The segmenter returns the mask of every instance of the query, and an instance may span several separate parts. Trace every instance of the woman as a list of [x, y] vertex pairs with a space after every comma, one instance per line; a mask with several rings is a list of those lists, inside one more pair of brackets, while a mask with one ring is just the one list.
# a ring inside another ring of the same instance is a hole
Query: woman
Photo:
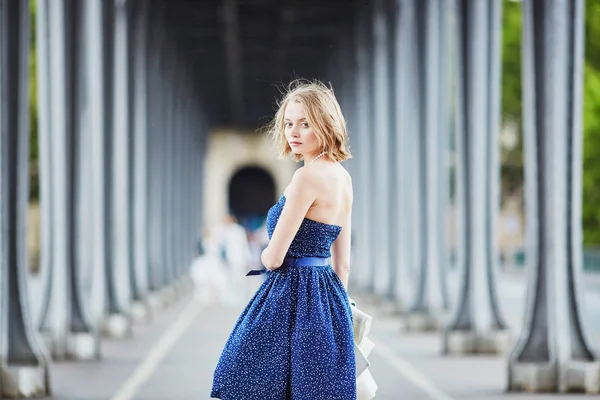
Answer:
[[351, 310], [346, 291], [350, 264], [351, 213], [353, 197], [350, 174], [338, 163], [351, 157], [347, 147], [347, 137], [345, 121], [333, 91], [321, 83], [294, 82], [281, 102], [269, 130], [278, 145], [281, 157], [291, 154], [295, 161], [304, 160], [304, 166], [298, 169], [279, 200], [268, 212], [267, 225], [270, 241], [260, 257], [268, 275], [239, 318], [225, 346], [215, 372], [211, 397], [226, 400], [356, 400], [356, 373]]

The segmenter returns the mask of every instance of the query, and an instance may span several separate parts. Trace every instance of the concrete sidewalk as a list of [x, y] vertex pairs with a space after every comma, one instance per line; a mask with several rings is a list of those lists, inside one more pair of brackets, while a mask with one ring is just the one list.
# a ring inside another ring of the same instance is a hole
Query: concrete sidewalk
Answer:
[[[157, 315], [152, 324], [136, 327], [133, 339], [118, 341], [106, 340], [103, 348], [104, 360], [84, 363], [66, 362], [55, 363], [52, 377], [55, 400], [196, 400], [209, 398], [213, 371], [222, 348], [241, 308], [227, 308], [215, 305], [200, 307], [188, 298]], [[371, 370], [379, 386], [377, 400], [389, 400], [532, 399], [572, 399], [584, 397], [580, 395], [505, 394], [507, 367], [506, 360], [500, 357], [442, 357], [440, 333], [408, 334], [403, 332], [398, 317], [382, 314], [365, 300], [361, 306], [374, 316], [372, 339], [376, 345], [371, 357]]]
[[[376, 399], [455, 400], [471, 399], [476, 400], [493, 400], [508, 399], [519, 400], [532, 399], [547, 400], [593, 398], [599, 397], [577, 395], [510, 393], [506, 393], [508, 369], [507, 356], [442, 356], [442, 337], [440, 332], [406, 333], [399, 317], [383, 313], [377, 308], [369, 305], [368, 301], [362, 301], [362, 308], [373, 316], [372, 340], [375, 344], [374, 353], [376, 357], [372, 357], [373, 371], [385, 370], [388, 374], [376, 374], [375, 378], [383, 390]], [[403, 384], [395, 383], [396, 377], [403, 377], [419, 388], [420, 392], [403, 397]]]

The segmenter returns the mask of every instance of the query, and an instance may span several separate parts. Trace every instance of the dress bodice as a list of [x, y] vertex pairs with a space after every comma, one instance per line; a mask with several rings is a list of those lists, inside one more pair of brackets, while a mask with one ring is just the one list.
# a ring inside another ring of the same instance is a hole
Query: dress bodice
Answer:
[[[304, 218], [289, 248], [287, 255], [294, 257], [331, 257], [330, 249], [333, 243], [340, 233], [343, 227], [337, 225], [329, 224]], [[277, 202], [268, 212], [266, 221], [269, 239], [271, 239], [286, 200], [283, 194]]]

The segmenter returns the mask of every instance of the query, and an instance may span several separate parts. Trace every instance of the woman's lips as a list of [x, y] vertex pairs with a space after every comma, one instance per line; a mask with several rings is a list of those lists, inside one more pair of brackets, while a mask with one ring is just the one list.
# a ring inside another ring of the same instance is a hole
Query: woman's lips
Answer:
[[301, 144], [300, 142], [297, 142], [293, 141], [295, 142], [290, 142], [290, 145], [294, 147], [297, 146]]

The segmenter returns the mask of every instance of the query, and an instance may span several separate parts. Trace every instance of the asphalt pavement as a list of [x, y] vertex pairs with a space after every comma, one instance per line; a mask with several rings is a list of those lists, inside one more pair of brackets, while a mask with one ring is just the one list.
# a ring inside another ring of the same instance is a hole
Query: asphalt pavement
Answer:
[[[133, 338], [121, 340], [104, 340], [102, 349], [103, 357], [101, 361], [87, 362], [60, 361], [54, 363], [52, 370], [54, 400], [196, 400], [209, 398], [213, 371], [228, 335], [242, 307], [227, 307], [215, 304], [201, 305], [188, 296], [170, 307], [157, 312], [151, 323], [135, 326]], [[540, 395], [516, 393], [506, 393], [507, 356], [443, 356], [441, 350], [441, 336], [439, 332], [421, 333], [407, 333], [403, 328], [402, 319], [357, 293], [351, 293], [361, 306], [374, 317], [371, 338], [376, 345], [370, 358], [372, 373], [379, 386], [377, 400], [452, 400], [471, 399], [475, 400], [524, 399], [581, 399], [582, 395]], [[501, 306], [514, 330], [518, 332], [522, 312], [525, 287], [523, 276], [507, 274], [500, 279]], [[586, 311], [586, 327], [593, 338], [600, 344], [600, 286], [587, 284], [583, 295]], [[457, 284], [457, 276], [450, 276], [451, 288]]]

